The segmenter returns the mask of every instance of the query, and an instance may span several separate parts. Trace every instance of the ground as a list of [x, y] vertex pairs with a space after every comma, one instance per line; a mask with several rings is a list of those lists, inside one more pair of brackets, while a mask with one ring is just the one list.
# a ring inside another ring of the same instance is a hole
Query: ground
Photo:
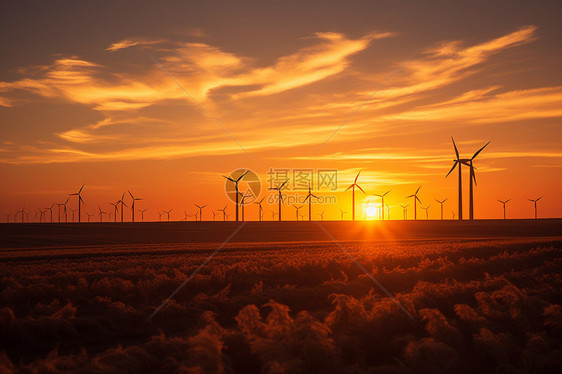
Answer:
[[[318, 372], [337, 373], [410, 372], [554, 372], [562, 363], [562, 224], [560, 220], [528, 221], [324, 223], [289, 222], [247, 223], [222, 247], [221, 243], [242, 224], [215, 222], [65, 225], [2, 224], [0, 230], [0, 372], [82, 372], [295, 373]], [[208, 258], [207, 262], [161, 309], [157, 309]]]

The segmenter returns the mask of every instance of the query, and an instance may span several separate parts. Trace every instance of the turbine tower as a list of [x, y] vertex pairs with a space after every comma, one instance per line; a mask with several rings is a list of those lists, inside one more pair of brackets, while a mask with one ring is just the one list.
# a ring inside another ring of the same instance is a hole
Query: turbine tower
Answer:
[[199, 221], [202, 221], [202, 212], [203, 208], [204, 208], [208, 205], [206, 204], [202, 206], [197, 205], [199, 204], [194, 204], [199, 210]]
[[167, 222], [171, 221], [170, 220], [170, 214], [173, 209], [173, 208], [167, 211], [165, 211], [163, 212], [167, 214]]
[[348, 213], [348, 212], [343, 211], [340, 207], [341, 218], [342, 222], [344, 219], [344, 215]]
[[417, 195], [420, 189], [421, 189], [421, 185], [420, 185], [414, 194], [407, 196], [407, 198], [413, 198], [414, 202], [414, 220], [417, 220], [417, 202], [420, 202], [420, 204], [422, 203], [420, 199], [419, 199]]
[[[68, 196], [78, 196], [78, 221], [80, 224], [81, 218], [81, 204], [85, 203], [84, 202], [80, 194], [84, 186], [83, 184], [77, 193], [68, 194], [70, 195]], [[74, 220], [74, 210], [73, 212], [73, 222]]]
[[138, 210], [141, 214], [141, 222], [144, 222], [144, 214], [148, 209], [147, 210], [146, 208], [142, 210], [138, 209]]
[[357, 181], [361, 171], [359, 171], [359, 172], [355, 178], [354, 183], [349, 186], [345, 191], [349, 190], [351, 187], [352, 191], [352, 220], [355, 221], [355, 187], [359, 188], [364, 194], [365, 194], [364, 190], [357, 184]]
[[299, 218], [299, 209], [303, 208], [303, 205], [297, 206], [293, 204], [292, 204], [293, 206], [296, 210], [296, 219], [298, 222]]
[[132, 200], [131, 212], [132, 218], [132, 222], [135, 222], [135, 201], [142, 200], [142, 198], [135, 198], [132, 193], [128, 190], [128, 192]]
[[403, 211], [403, 220], [407, 220], [407, 207], [410, 205], [408, 204], [406, 205], [399, 205], [402, 207]]
[[114, 208], [114, 222], [118, 222], [115, 220], [117, 219], [118, 209], [119, 202], [114, 203], [110, 202], [109, 204], [111, 204]]
[[254, 202], [255, 205], [256, 203], [259, 207], [259, 221], [263, 221], [263, 212], [262, 203], [265, 198], [264, 196], [259, 202]]
[[238, 185], [242, 178], [250, 171], [248, 170], [241, 175], [241, 176], [236, 179], [229, 177], [223, 175], [224, 178], [231, 182], [235, 183], [236, 201], [236, 221], [239, 221], [239, 204], [238, 195], [240, 194]]
[[533, 200], [534, 199], [527, 199], [530, 201], [534, 203], [534, 209], [535, 219], [539, 218], [538, 217], [537, 212], [537, 203], [541, 198], [542, 200], [542, 196], [538, 198]]
[[473, 161], [478, 155], [490, 142], [489, 141], [473, 155], [471, 159], [465, 160], [467, 159], [460, 160], [461, 163], [469, 167], [470, 171], [469, 197], [469, 219], [472, 220], [474, 219], [474, 205], [473, 182], [476, 186], [476, 181], [473, 163]]
[[381, 198], [381, 204], [383, 208], [382, 209], [382, 220], [384, 220], [384, 208], [385, 204], [384, 202], [384, 198], [387, 194], [391, 192], [391, 189], [383, 194], [375, 194], [375, 196], [377, 196]]
[[506, 217], [506, 204], [512, 199], [508, 199], [504, 201], [500, 200], [496, 200], [499, 202], [503, 205], [503, 218], [505, 221]]
[[435, 201], [436, 201], [440, 204], [441, 210], [441, 220], [443, 220], [443, 205], [447, 200], [447, 198], [443, 200], [439, 200], [435, 199]]
[[129, 207], [124, 203], [124, 199], [125, 193], [123, 193], [122, 197], [118, 202], [117, 200], [117, 204], [121, 204], [121, 223], [125, 222], [123, 220], [124, 205], [126, 207]]
[[282, 220], [281, 211], [282, 202], [283, 198], [281, 190], [289, 180], [288, 178], [285, 182], [284, 182], [279, 186], [275, 188], [271, 188], [270, 190], [277, 190], [278, 192], [278, 213], [279, 219], [277, 220], [281, 221]]
[[458, 150], [454, 141], [453, 137], [451, 137], [453, 144], [456, 156], [456, 160], [454, 160], [454, 162], [453, 166], [447, 174], [445, 178], [454, 170], [457, 165], [458, 165], [458, 206], [459, 214], [458, 216], [459, 220], [463, 220], [462, 203], [462, 174], [461, 161]]
[[428, 212], [428, 211], [431, 206], [431, 205], [426, 206], [428, 207], [420, 207], [426, 211], [426, 219], [429, 219]]
[[308, 194], [306, 197], [304, 201], [305, 203], [308, 199], [308, 217], [310, 222], [311, 220], [311, 215], [312, 217], [311, 208], [311, 202], [312, 198], [318, 198], [317, 196], [311, 193], [311, 187], [309, 182], [309, 185]]
[[219, 212], [220, 210], [223, 214], [223, 221], [226, 221], [226, 212], [227, 206], [226, 206], [222, 209], [218, 209]]

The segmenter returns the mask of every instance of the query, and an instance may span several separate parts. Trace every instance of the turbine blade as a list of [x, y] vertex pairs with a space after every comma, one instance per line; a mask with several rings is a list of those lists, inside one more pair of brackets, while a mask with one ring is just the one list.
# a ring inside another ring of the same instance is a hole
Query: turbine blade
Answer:
[[457, 165], [459, 161], [455, 161], [452, 168], [450, 170], [447, 174], [445, 178], [454, 170]]
[[79, 190], [78, 193], [78, 194], [81, 193], [81, 192], [84, 187], [84, 183]]
[[535, 200], [538, 201], [541, 199], [542, 199], [543, 196], [542, 196], [537, 199]]
[[355, 178], [354, 184], [355, 183], [356, 183], [361, 172], [361, 170], [360, 170]]
[[475, 153], [471, 159], [471, 160], [475, 159], [480, 152], [489, 144], [490, 144], [491, 141], [487, 141], [489, 142], [487, 143]]
[[347, 191], [355, 185], [353, 184], [349, 186], [345, 191]]
[[511, 198], [507, 200], [506, 199], [505, 203], [509, 202], [511, 199]]
[[458, 150], [453, 137], [451, 137], [454, 147], [457, 159], [458, 160], [460, 158]]
[[356, 186], [365, 194], [366, 194], [364, 190], [358, 185]]
[[421, 184], [416, 191], [415, 195], [417, 195], [417, 194], [421, 188]]
[[130, 196], [134, 201], [135, 199], [131, 192], [128, 190], [128, 192]]

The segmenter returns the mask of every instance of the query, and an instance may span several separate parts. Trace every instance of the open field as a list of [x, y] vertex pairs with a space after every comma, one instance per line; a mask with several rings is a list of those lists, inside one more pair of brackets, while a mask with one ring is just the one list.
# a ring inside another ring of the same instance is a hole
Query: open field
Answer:
[[[146, 318], [238, 227], [233, 222], [61, 225], [18, 224], [0, 225], [0, 372], [107, 372], [266, 373], [481, 372], [554, 372], [562, 363], [562, 237], [560, 220], [517, 221], [433, 222], [323, 222], [324, 227], [341, 243], [337, 245], [315, 222], [248, 223], [149, 322]], [[352, 255], [370, 274], [366, 274], [348, 255]], [[379, 283], [395, 297], [394, 301], [379, 287]]]

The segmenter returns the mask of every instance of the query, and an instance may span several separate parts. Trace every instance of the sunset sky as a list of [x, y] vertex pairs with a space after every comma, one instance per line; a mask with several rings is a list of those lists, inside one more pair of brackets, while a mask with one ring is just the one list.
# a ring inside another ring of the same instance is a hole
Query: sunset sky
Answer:
[[[462, 156], [468, 158], [489, 140], [490, 144], [476, 159], [475, 209], [477, 218], [500, 218], [503, 210], [497, 199], [513, 199], [508, 205], [508, 218], [530, 218], [534, 211], [529, 199], [544, 196], [538, 205], [541, 218], [562, 216], [562, 26], [560, 1], [529, 2], [373, 1], [319, 2], [275, 1], [237, 2], [185, 2], [181, 1], [133, 2], [62, 1], [58, 2], [1, 2], [0, 137], [0, 221], [23, 207], [29, 211], [63, 202], [84, 183], [85, 211], [96, 214], [99, 206], [107, 212], [127, 189], [143, 199], [136, 208], [148, 208], [145, 219], [159, 219], [155, 211], [173, 208], [172, 219], [183, 219], [184, 210], [195, 214], [195, 203], [235, 210], [225, 193], [223, 176], [239, 168], [251, 168], [263, 178], [262, 196], [267, 196], [267, 172], [271, 169], [338, 169], [338, 191], [320, 190], [317, 195], [336, 195], [338, 203], [315, 207], [317, 212], [325, 210], [325, 219], [339, 219], [339, 208], [351, 212], [351, 194], [344, 191], [360, 169], [359, 183], [368, 195], [392, 190], [385, 202], [393, 207], [392, 218], [402, 218], [400, 204], [412, 203], [404, 198], [422, 185], [419, 195], [424, 206], [431, 203], [430, 218], [438, 218], [439, 208], [434, 199], [449, 198], [445, 206], [446, 219], [457, 209], [457, 172], [444, 179], [455, 156], [450, 136], [454, 136]], [[468, 169], [464, 170], [465, 217], [468, 213]], [[246, 218], [257, 219], [257, 206], [247, 207]], [[284, 207], [285, 218], [294, 219], [294, 208]], [[268, 220], [276, 204], [263, 206]], [[366, 196], [357, 193], [358, 206]]]

